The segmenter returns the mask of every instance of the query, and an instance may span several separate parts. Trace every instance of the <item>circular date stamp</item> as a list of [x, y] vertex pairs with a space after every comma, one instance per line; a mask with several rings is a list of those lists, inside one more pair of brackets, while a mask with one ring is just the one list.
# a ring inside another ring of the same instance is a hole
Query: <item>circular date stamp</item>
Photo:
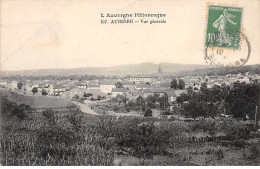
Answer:
[[242, 66], [246, 64], [250, 57], [251, 52], [251, 48], [250, 43], [248, 39], [245, 34], [240, 34], [242, 33], [232, 30], [225, 30], [232, 36], [237, 38], [239, 34], [239, 40], [238, 38], [239, 43], [239, 47], [240, 48], [236, 49], [229, 48], [229, 44], [227, 43], [219, 44], [218, 37], [220, 33], [218, 31], [214, 34], [216, 38], [213, 42], [215, 44], [219, 46], [211, 46], [208, 44], [205, 45], [205, 54], [204, 58], [207, 64], [214, 64], [221, 67], [230, 68], [234, 68]]

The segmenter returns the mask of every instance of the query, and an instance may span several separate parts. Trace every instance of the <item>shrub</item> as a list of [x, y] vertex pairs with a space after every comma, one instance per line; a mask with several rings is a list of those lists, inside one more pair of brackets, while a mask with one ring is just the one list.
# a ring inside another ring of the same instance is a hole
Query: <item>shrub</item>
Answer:
[[166, 111], [162, 112], [162, 115], [171, 115], [173, 114], [169, 111]]
[[260, 153], [259, 152], [259, 146], [256, 145], [258, 144], [254, 144], [249, 147], [250, 153], [247, 157], [249, 160], [250, 158], [250, 160], [259, 158]]
[[66, 151], [65, 149], [61, 148], [61, 146], [66, 147], [70, 147], [78, 142], [83, 140], [83, 137], [79, 135], [71, 130], [62, 128], [58, 126], [53, 127], [43, 128], [42, 128], [38, 131], [36, 144], [38, 149], [40, 150], [40, 154], [44, 159], [48, 156], [56, 156], [61, 159], [65, 156], [70, 156], [74, 154], [76, 153], [72, 151]]
[[250, 132], [249, 127], [243, 124], [243, 123], [238, 122], [234, 122], [228, 125], [230, 126], [227, 126], [225, 132], [227, 136], [227, 138], [231, 140], [248, 139], [250, 134]]
[[113, 108], [113, 110], [117, 112], [118, 111], [120, 110], [119, 106], [115, 105]]
[[2, 109], [1, 113], [5, 116], [4, 118], [16, 117], [21, 120], [23, 120], [29, 116], [32, 112], [33, 110], [29, 105], [21, 104], [19, 105], [14, 102], [10, 101], [5, 97], [0, 96]]
[[42, 114], [51, 126], [52, 125], [55, 123], [55, 119], [54, 112], [52, 109], [47, 109], [47, 110], [42, 112]]
[[160, 128], [154, 124], [154, 121], [143, 122], [139, 119], [135, 118], [135, 119], [128, 120], [127, 122], [123, 121], [118, 122], [117, 124], [115, 136], [115, 141], [120, 148], [126, 151], [126, 150], [133, 156], [145, 159], [149, 159], [153, 158], [154, 155], [158, 154], [162, 154], [165, 150], [169, 142], [169, 136], [167, 133], [167, 131]]
[[145, 110], [144, 117], [151, 117], [152, 115], [152, 110], [148, 108], [149, 109]]

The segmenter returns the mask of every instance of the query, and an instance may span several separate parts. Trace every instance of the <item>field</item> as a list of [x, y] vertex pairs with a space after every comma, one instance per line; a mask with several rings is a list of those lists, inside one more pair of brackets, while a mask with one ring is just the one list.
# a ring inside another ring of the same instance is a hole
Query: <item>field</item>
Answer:
[[10, 166], [19, 165], [31, 166], [48, 165], [59, 165], [64, 166], [74, 165], [78, 166], [85, 165], [101, 166], [116, 165], [170, 165], [174, 166], [185, 165], [259, 165], [259, 148], [258, 137], [252, 121], [229, 120], [225, 119], [204, 120], [187, 122], [164, 119], [132, 117], [116, 117], [106, 115], [100, 116], [95, 116], [82, 113], [79, 109], [75, 108], [66, 113], [60, 112], [56, 112], [50, 109], [40, 113], [34, 113], [30, 106], [20, 105], [15, 103], [4, 97], [1, 97], [1, 130], [0, 134], [1, 142], [0, 146], [1, 154], [1, 164]]
[[6, 96], [8, 100], [15, 102], [18, 104], [25, 104], [37, 109], [42, 108], [47, 108], [45, 107], [52, 108], [56, 108], [69, 106], [73, 105], [73, 104], [65, 100], [60, 99], [46, 96], [27, 96], [21, 95], [15, 92], [6, 90], [1, 90], [0, 93], [1, 96]]

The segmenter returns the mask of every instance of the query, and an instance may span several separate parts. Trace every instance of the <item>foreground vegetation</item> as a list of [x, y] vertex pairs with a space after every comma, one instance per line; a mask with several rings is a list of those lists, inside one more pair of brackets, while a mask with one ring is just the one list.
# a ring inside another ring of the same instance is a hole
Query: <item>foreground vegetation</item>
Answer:
[[81, 113], [77, 107], [68, 107], [68, 111], [64, 112], [56, 112], [50, 109], [40, 113], [35, 113], [30, 106], [23, 104], [19, 105], [2, 96], [1, 101], [1, 137], [1, 165], [65, 165], [123, 165], [258, 165], [259, 147], [256, 132], [252, 123], [246, 121], [228, 120], [224, 119], [204, 120], [188, 122], [164, 120], [160, 119], [147, 118], [127, 117], [117, 118], [109, 116], [92, 116]]

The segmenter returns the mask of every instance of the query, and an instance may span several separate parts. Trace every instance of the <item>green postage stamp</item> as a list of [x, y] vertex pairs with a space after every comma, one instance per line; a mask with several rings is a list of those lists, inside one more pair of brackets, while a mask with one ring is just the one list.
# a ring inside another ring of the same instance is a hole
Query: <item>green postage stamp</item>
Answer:
[[237, 7], [225, 6], [213, 5], [209, 5], [208, 8], [208, 17], [207, 24], [206, 37], [205, 46], [210, 47], [228, 48], [233, 49], [238, 49], [240, 48], [241, 32], [242, 16], [243, 8]]

